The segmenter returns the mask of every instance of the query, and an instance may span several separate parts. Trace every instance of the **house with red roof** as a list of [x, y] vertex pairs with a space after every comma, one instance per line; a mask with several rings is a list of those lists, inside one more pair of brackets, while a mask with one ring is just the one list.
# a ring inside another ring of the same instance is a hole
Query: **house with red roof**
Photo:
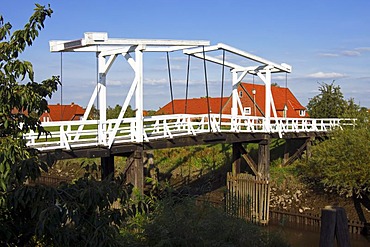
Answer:
[[[208, 103], [207, 102], [207, 98], [177, 99], [167, 104], [158, 110], [156, 114], [181, 114], [185, 113], [190, 114], [203, 114], [208, 113], [208, 105], [209, 103], [210, 113], [220, 113], [221, 108], [223, 114], [231, 114], [232, 101], [232, 97], [231, 97], [217, 98], [208, 98]], [[248, 116], [264, 116], [265, 102], [265, 85], [246, 83], [240, 83], [238, 87], [238, 94], [242, 110], [239, 107], [238, 114]], [[308, 117], [306, 110], [288, 88], [271, 85], [271, 91], [276, 111], [277, 117], [299, 118]]]
[[80, 106], [79, 105], [72, 102], [70, 105], [62, 105], [58, 104], [54, 105], [48, 105], [50, 111], [49, 112], [45, 112], [41, 115], [40, 120], [41, 122], [62, 121], [73, 121], [80, 120], [84, 117], [85, 109]]
[[219, 113], [229, 99], [225, 97], [223, 98], [213, 98], [209, 97], [210, 98], [203, 98], [181, 99], [175, 99], [164, 106], [157, 111], [156, 115], [179, 114], [201, 114], [208, 113], [208, 103], [209, 105], [209, 113]]

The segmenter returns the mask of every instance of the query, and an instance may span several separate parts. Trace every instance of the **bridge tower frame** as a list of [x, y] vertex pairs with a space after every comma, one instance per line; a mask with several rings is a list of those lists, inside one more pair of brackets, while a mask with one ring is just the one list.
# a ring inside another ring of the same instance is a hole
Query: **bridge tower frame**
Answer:
[[[231, 114], [235, 119], [239, 111], [243, 112], [242, 105], [238, 95], [237, 89], [239, 84], [247, 74], [257, 75], [265, 84], [265, 115], [264, 124], [266, 129], [270, 130], [271, 110], [272, 108], [273, 117], [277, 118], [276, 110], [271, 92], [271, 74], [281, 72], [290, 73], [292, 69], [290, 65], [284, 63], [278, 64], [241, 50], [222, 43], [215, 45], [210, 45], [210, 42], [205, 40], [178, 40], [142, 39], [108, 38], [108, 34], [104, 32], [86, 32], [83, 39], [62, 41], [58, 40], [50, 41], [50, 52], [95, 52], [98, 59], [98, 81], [87, 107], [82, 120], [86, 120], [96, 99], [98, 99], [98, 109], [99, 113], [98, 128], [99, 133], [98, 138], [98, 145], [111, 147], [113, 145], [115, 136], [129, 104], [132, 98], [135, 97], [136, 118], [135, 135], [134, 142], [143, 143], [143, 86], [144, 82], [143, 65], [143, 57], [145, 52], [171, 52], [181, 50], [185, 54], [224, 66], [229, 68], [232, 74], [232, 107]], [[106, 85], [107, 76], [108, 72], [118, 55], [122, 55], [134, 71], [135, 76], [114, 127], [113, 132], [109, 134], [109, 139], [106, 138], [107, 134], [106, 111], [107, 106]], [[251, 61], [257, 65], [252, 66], [244, 66], [228, 60], [222, 60], [206, 53], [218, 50], [223, 50], [237, 56], [241, 59]], [[236, 129], [237, 124], [234, 125]]]

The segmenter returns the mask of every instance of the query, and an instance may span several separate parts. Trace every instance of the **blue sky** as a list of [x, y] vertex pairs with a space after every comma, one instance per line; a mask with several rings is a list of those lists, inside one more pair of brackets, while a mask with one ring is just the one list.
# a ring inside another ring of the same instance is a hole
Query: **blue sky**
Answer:
[[[285, 82], [285, 74], [273, 75], [272, 81], [282, 86], [287, 85], [303, 105], [307, 104], [310, 98], [317, 94], [319, 83], [323, 82], [330, 83], [335, 79], [335, 84], [340, 86], [346, 99], [354, 98], [356, 103], [370, 108], [370, 33], [370, 1], [366, 0], [300, 0], [263, 1], [239, 0], [154, 0], [99, 1], [93, 0], [71, 1], [37, 1], [43, 5], [50, 3], [54, 12], [51, 18], [46, 20], [45, 26], [36, 42], [22, 55], [22, 59], [32, 61], [38, 81], [60, 73], [60, 54], [49, 52], [49, 40], [71, 40], [83, 38], [83, 32], [106, 31], [111, 38], [132, 38], [210, 40], [211, 44], [224, 43], [257, 55], [277, 63], [286, 63], [292, 65], [293, 71]], [[86, 106], [96, 83], [96, 65], [95, 54], [68, 53], [63, 55], [63, 103], [73, 102]], [[152, 55], [145, 53], [144, 84], [145, 95], [144, 108], [155, 110], [170, 101], [170, 97], [165, 54]], [[134, 74], [123, 58], [114, 64], [108, 75], [108, 105], [122, 104]], [[21, 28], [33, 12], [34, 4], [29, 0], [2, 1], [0, 12], [6, 21], [12, 22], [13, 30]], [[186, 60], [179, 54], [171, 54], [171, 64], [175, 98], [185, 98]], [[201, 64], [193, 63], [190, 80], [190, 97], [206, 96]], [[207, 63], [210, 95], [214, 97], [220, 96], [221, 68]], [[59, 90], [50, 102], [59, 102], [61, 97]], [[230, 84], [230, 75], [226, 75], [226, 83]], [[250, 76], [243, 81], [250, 82], [254, 79]], [[231, 93], [228, 86], [224, 94]], [[254, 83], [261, 83], [256, 77]]]

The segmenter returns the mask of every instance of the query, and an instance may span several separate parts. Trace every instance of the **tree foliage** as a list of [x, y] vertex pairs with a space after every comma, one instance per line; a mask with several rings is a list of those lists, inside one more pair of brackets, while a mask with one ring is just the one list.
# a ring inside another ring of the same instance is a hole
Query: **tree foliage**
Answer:
[[339, 130], [327, 140], [317, 145], [312, 148], [312, 157], [301, 167], [303, 175], [329, 191], [334, 191], [342, 195], [348, 196], [364, 194], [370, 194], [370, 158], [368, 154], [370, 153], [370, 130], [366, 128], [359, 128], [355, 129], [351, 129]]
[[39, 118], [43, 112], [48, 110], [47, 98], [55, 92], [59, 83], [59, 78], [54, 76], [39, 83], [34, 80], [34, 72], [31, 62], [19, 60], [19, 55], [32, 44], [42, 28], [47, 17], [51, 17], [52, 12], [51, 8], [36, 4], [34, 13], [22, 30], [11, 31], [12, 26], [0, 17], [0, 155], [0, 246], [32, 246], [40, 243], [51, 246], [121, 246], [118, 228], [126, 217], [132, 211], [129, 207], [125, 210], [112, 210], [112, 203], [119, 201], [125, 206], [130, 198], [128, 189], [122, 176], [101, 181], [92, 175], [91, 170], [97, 170], [97, 164], [88, 165], [84, 164], [86, 175], [69, 184], [62, 184], [57, 188], [39, 185], [30, 186], [26, 183], [39, 177], [42, 171], [47, 171], [53, 162], [47, 162], [40, 159], [37, 151], [27, 147], [23, 135], [30, 130], [38, 131], [40, 135], [48, 133], [42, 128]]
[[[312, 147], [312, 157], [305, 162], [302, 162], [298, 167], [303, 177], [310, 181], [313, 185], [330, 192], [335, 192], [341, 195], [353, 198], [355, 205], [361, 203], [370, 210], [370, 139], [370, 127], [369, 123], [370, 115], [366, 108], [362, 108], [354, 103], [353, 98], [346, 102], [347, 106], [343, 111], [342, 116], [356, 119], [356, 125], [347, 128], [339, 129], [331, 134], [328, 139]], [[356, 206], [360, 219], [366, 221], [362, 212], [362, 207]]]
[[347, 112], [355, 111], [357, 106], [352, 99], [348, 101], [345, 100], [342, 92], [341, 91], [340, 86], [335, 86], [334, 81], [330, 84], [324, 83], [319, 84], [319, 94], [313, 97], [309, 102], [307, 106], [308, 114], [309, 112], [310, 117], [315, 118], [334, 118], [343, 117], [346, 115], [348, 115]]
[[[339, 87], [333, 84], [321, 84], [320, 89], [320, 94], [314, 97], [309, 103], [307, 107], [310, 113], [311, 117], [319, 117], [323, 118], [330, 117], [340, 117], [357, 119], [354, 127], [339, 129], [330, 135], [328, 140], [322, 142], [312, 148], [312, 157], [308, 160], [299, 166], [302, 175], [315, 186], [319, 186], [327, 191], [332, 191], [348, 197], [353, 197], [355, 204], [362, 203], [370, 210], [370, 128], [369, 121], [370, 115], [367, 109], [354, 103], [354, 99], [345, 101]], [[365, 220], [362, 213], [358, 209], [359, 217], [363, 220]]]
[[42, 113], [48, 110], [48, 106], [46, 97], [51, 97], [52, 93], [56, 91], [59, 82], [59, 78], [55, 76], [38, 83], [34, 80], [34, 73], [32, 65], [29, 61], [23, 61], [18, 58], [20, 54], [24, 51], [26, 47], [32, 45], [39, 32], [44, 26], [44, 22], [46, 18], [51, 16], [52, 10], [40, 5], [36, 5], [35, 12], [30, 18], [24, 29], [15, 31], [11, 34], [11, 23], [4, 23], [2, 16], [0, 18], [0, 120], [0, 157], [0, 203], [4, 202], [4, 194], [12, 189], [19, 184], [24, 182], [29, 178], [36, 178], [40, 173], [40, 168], [47, 171], [47, 166], [45, 162], [41, 162], [37, 157], [35, 150], [26, 149], [25, 141], [21, 137], [31, 129], [35, 131], [44, 132], [41, 126], [39, 119]]
[[[118, 118], [119, 115], [122, 108], [121, 106], [117, 104], [114, 108], [109, 106], [108, 105], [107, 112], [107, 119], [114, 119]], [[135, 112], [132, 108], [131, 105], [129, 105], [126, 110], [124, 116], [126, 118], [130, 117], [134, 117], [135, 116]]]
[[8, 193], [6, 203], [6, 210], [0, 213], [1, 224], [0, 231], [0, 243], [6, 243], [11, 245], [20, 246], [35, 244], [35, 241], [46, 246], [122, 246], [120, 242], [119, 227], [121, 226], [128, 215], [132, 215], [132, 211], [130, 207], [122, 208], [112, 208], [113, 203], [120, 201], [122, 205], [127, 206], [130, 197], [124, 183], [123, 177], [117, 177], [113, 180], [108, 179], [101, 181], [92, 175], [93, 168], [89, 165], [85, 165], [87, 172], [84, 177], [79, 178], [73, 183], [63, 183], [55, 188], [50, 186], [40, 185], [28, 186], [30, 185], [21, 185], [16, 189]]

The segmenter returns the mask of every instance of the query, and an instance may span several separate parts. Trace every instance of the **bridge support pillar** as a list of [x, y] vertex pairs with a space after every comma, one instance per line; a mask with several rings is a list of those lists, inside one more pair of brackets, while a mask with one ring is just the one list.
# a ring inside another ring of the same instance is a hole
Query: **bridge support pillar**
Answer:
[[315, 140], [315, 137], [310, 137], [310, 138], [306, 145], [306, 160], [310, 159], [312, 155], [312, 152], [311, 154], [312, 150], [311, 149], [313, 141]]
[[306, 159], [308, 160], [311, 156], [311, 143], [314, 139], [313, 138], [315, 137], [308, 137], [310, 138], [290, 139], [286, 139], [286, 142], [284, 146], [284, 153], [283, 166], [286, 166], [291, 164], [296, 160], [301, 157], [305, 150], [306, 154]]
[[134, 152], [134, 158], [135, 176], [134, 185], [143, 195], [144, 189], [145, 180], [144, 177], [144, 171], [143, 156], [143, 152], [142, 150], [138, 150]]
[[126, 175], [126, 181], [131, 184], [141, 193], [145, 192], [144, 191], [145, 180], [144, 177], [144, 167], [143, 154], [143, 150], [139, 147], [136, 151], [132, 152], [130, 156], [127, 158], [126, 163], [126, 168], [124, 172]]
[[114, 175], [114, 157], [115, 156], [111, 155], [108, 157], [101, 157], [101, 178], [104, 179], [111, 175], [113, 179]]
[[269, 174], [270, 156], [270, 140], [269, 138], [261, 140], [258, 144], [258, 158], [257, 171], [260, 176], [264, 178], [269, 178]]
[[290, 139], [286, 139], [285, 142], [284, 146], [284, 150], [283, 165], [287, 164], [288, 161], [290, 157], [290, 147], [292, 146], [291, 143], [292, 145], [292, 140]]
[[240, 146], [243, 144], [239, 143], [233, 143], [232, 146], [232, 172], [233, 176], [240, 173], [241, 163], [241, 153]]

